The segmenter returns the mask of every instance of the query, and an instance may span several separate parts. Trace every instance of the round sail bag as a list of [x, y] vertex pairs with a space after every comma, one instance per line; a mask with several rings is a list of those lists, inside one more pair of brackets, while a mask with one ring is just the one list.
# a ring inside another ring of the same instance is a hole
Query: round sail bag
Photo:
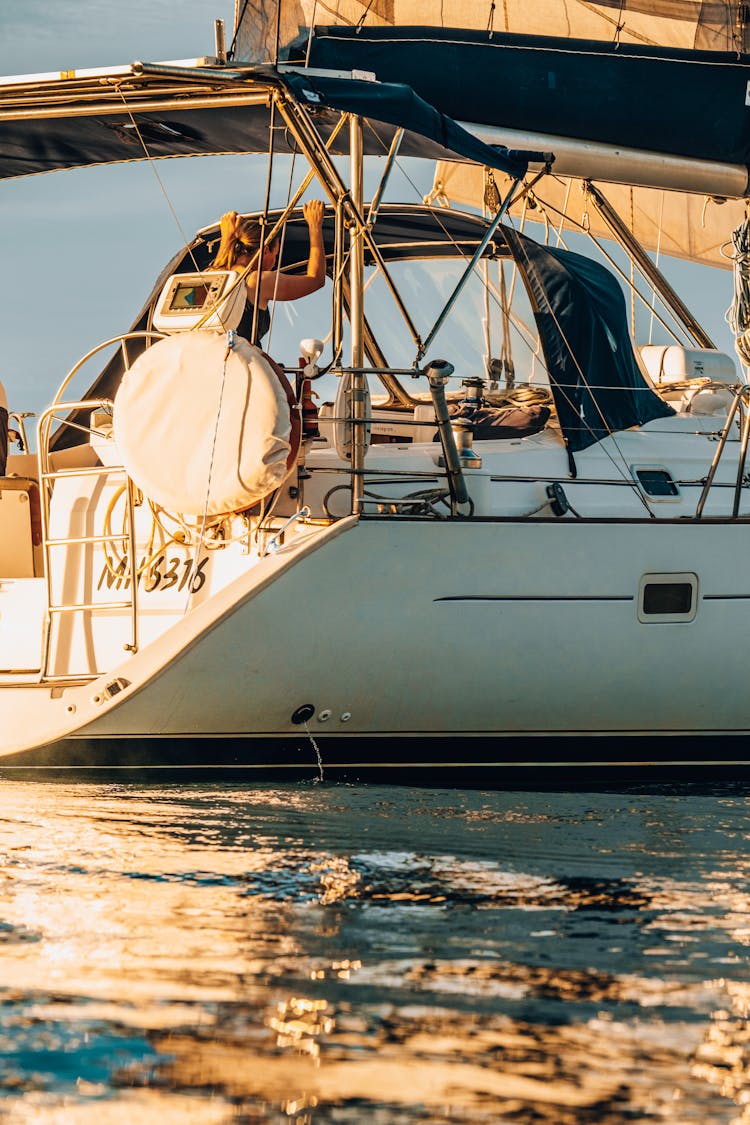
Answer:
[[291, 411], [284, 389], [261, 351], [239, 337], [230, 351], [225, 336], [211, 332], [189, 332], [166, 337], [147, 349], [124, 375], [114, 403], [114, 435], [124, 468], [143, 494], [168, 511], [195, 516], [217, 516], [249, 508], [278, 487], [288, 473], [287, 461], [290, 453]]

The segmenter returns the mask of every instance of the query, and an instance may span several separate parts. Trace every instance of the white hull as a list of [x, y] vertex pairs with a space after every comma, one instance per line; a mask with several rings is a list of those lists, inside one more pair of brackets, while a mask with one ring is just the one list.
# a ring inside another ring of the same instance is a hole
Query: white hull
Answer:
[[[614, 736], [745, 735], [750, 732], [750, 709], [743, 656], [750, 623], [750, 584], [738, 578], [732, 560], [746, 557], [750, 530], [745, 523], [683, 525], [651, 520], [622, 526], [612, 522], [534, 521], [438, 522], [400, 519], [342, 520], [302, 543], [265, 559], [101, 679], [62, 689], [44, 685], [3, 688], [6, 763], [86, 761], [78, 751], [123, 740], [122, 764], [129, 760], [128, 742], [141, 739], [172, 741], [172, 761], [180, 761], [180, 744], [197, 738], [205, 742], [204, 765], [222, 760], [221, 741], [230, 739], [267, 744], [252, 760], [281, 765], [268, 740], [308, 739], [291, 717], [305, 703], [315, 708], [307, 726], [314, 736], [347, 744], [352, 760], [369, 756], [350, 748], [359, 739], [476, 739]], [[644, 573], [696, 574], [699, 591], [697, 612], [690, 622], [646, 623], [638, 618], [639, 587]], [[559, 760], [588, 757], [587, 750], [560, 749]], [[123, 688], [110, 697], [105, 687], [121, 678]], [[680, 758], [674, 743], [659, 756]], [[652, 756], [630, 750], [628, 761]], [[42, 748], [57, 744], [52, 760]], [[738, 757], [737, 745], [723, 757]]]

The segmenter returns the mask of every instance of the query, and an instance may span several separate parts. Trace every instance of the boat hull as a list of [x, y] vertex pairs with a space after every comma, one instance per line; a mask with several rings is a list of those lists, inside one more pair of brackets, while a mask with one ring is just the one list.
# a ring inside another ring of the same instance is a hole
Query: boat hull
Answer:
[[[54, 693], [46, 685], [4, 692], [5, 713], [25, 725], [26, 744], [7, 746], [2, 765], [133, 765], [238, 766], [307, 773], [318, 769], [313, 737], [331, 768], [349, 771], [444, 765], [460, 770], [552, 763], [749, 761], [750, 703], [746, 689], [745, 652], [750, 623], [750, 582], [729, 560], [746, 557], [750, 527], [742, 522], [628, 521], [627, 526], [603, 520], [439, 521], [377, 518], [335, 525], [289, 558], [271, 559], [233, 585], [219, 602], [206, 604], [104, 678], [118, 687], [109, 698], [100, 681]], [[695, 577], [696, 612], [690, 621], [643, 621], [639, 601], [644, 575]], [[35, 736], [34, 714], [54, 705], [77, 717], [57, 732], [41, 721]], [[709, 746], [708, 737], [722, 737], [723, 750]]]

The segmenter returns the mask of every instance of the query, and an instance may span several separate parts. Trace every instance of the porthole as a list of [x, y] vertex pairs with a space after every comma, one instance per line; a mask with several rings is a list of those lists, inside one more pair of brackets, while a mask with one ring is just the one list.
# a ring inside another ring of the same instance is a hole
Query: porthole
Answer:
[[698, 577], [693, 573], [652, 573], [644, 575], [641, 579], [638, 600], [638, 619], [644, 623], [675, 623], [692, 621], [696, 617], [698, 598]]

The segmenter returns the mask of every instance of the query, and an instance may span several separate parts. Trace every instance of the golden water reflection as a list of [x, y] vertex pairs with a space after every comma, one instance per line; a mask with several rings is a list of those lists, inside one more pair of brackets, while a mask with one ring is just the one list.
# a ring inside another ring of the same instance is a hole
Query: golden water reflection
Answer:
[[[629, 1121], [750, 1125], [750, 977], [745, 957], [750, 915], [745, 856], [727, 851], [725, 836], [713, 855], [681, 853], [674, 845], [682, 811], [652, 803], [643, 809], [591, 808], [593, 798], [551, 816], [548, 797], [466, 796], [447, 814], [444, 793], [429, 815], [429, 798], [390, 794], [379, 803], [353, 789], [236, 790], [5, 785], [0, 823], [0, 1119], [12, 1125], [263, 1122], [302, 1125], [509, 1122], [616, 1125]], [[735, 833], [747, 814], [740, 801], [734, 820], [721, 808]], [[672, 851], [665, 859], [654, 840], [668, 834]], [[629, 837], [620, 852], [611, 847], [619, 832]]]

